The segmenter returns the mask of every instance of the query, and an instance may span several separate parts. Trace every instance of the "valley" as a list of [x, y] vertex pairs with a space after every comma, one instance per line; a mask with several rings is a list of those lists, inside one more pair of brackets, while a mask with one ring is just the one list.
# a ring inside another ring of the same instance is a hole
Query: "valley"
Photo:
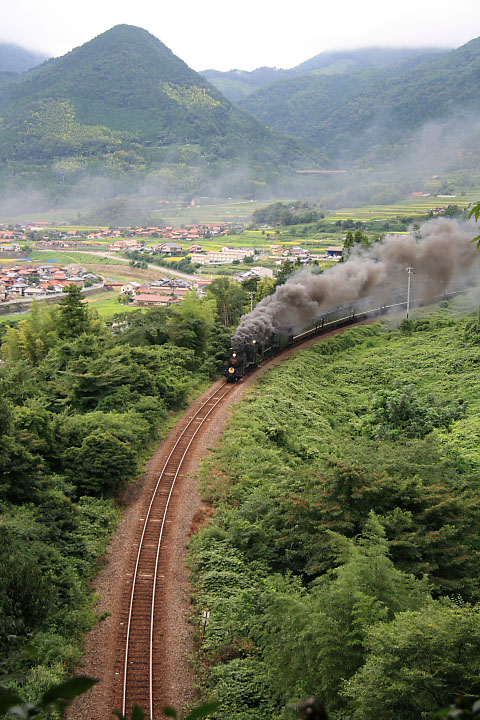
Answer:
[[[410, 23], [406, 44], [318, 50], [286, 67], [197, 71], [165, 44], [172, 30], [166, 5], [154, 33], [128, 22], [140, 16], [98, 6], [88, 14], [82, 41], [58, 56], [40, 49], [49, 28], [39, 22], [37, 48], [0, 42], [0, 653], [0, 714], [56, 720], [97, 720], [113, 713], [123, 720], [167, 717], [189, 720], [294, 720], [307, 697], [314, 699], [298, 718], [317, 720], [469, 720], [477, 716], [480, 694], [479, 563], [480, 557], [480, 316], [479, 312], [480, 226], [480, 37], [444, 42], [416, 36]], [[236, 12], [235, 34], [213, 28], [226, 15], [201, 6], [182, 17], [183, 50], [217, 48], [219, 62], [238, 46], [254, 54], [260, 5], [245, 32], [246, 7]], [[289, 11], [291, 49], [310, 48], [307, 29], [294, 36], [298, 15], [318, 33], [327, 25], [327, 7], [302, 15], [302, 5]], [[272, 16], [262, 34], [286, 51]], [[438, 5], [427, 20], [431, 30], [442, 10]], [[51, 27], [62, 28], [60, 8]]]

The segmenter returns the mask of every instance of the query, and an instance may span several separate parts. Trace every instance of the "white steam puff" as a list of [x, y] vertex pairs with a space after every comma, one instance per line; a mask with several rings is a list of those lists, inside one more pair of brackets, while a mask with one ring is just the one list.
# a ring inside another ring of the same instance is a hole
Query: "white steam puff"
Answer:
[[412, 265], [415, 271], [415, 281], [427, 298], [446, 291], [451, 283], [465, 278], [480, 260], [480, 252], [471, 241], [478, 233], [478, 226], [473, 222], [462, 222], [441, 218], [424, 223], [420, 229], [420, 239], [418, 243], [413, 234], [402, 236], [388, 235], [381, 243], [377, 243], [369, 252], [351, 256], [347, 262], [339, 264], [319, 276], [303, 269], [293, 275], [271, 295], [261, 300], [252, 313], [244, 316], [233, 340], [233, 346], [237, 347], [254, 338], [261, 340], [274, 331], [287, 328], [300, 328], [328, 309], [371, 295], [400, 270]]

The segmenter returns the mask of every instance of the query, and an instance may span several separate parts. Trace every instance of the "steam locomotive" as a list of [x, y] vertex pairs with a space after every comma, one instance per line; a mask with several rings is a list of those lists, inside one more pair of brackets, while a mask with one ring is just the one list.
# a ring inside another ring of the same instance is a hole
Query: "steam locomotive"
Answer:
[[[263, 361], [276, 355], [287, 347], [294, 346], [314, 337], [342, 327], [346, 326], [393, 311], [405, 309], [407, 305], [403, 294], [393, 294], [383, 303], [376, 298], [365, 298], [352, 303], [334, 308], [316, 318], [297, 334], [287, 331], [274, 332], [263, 340], [252, 338], [236, 344], [235, 348], [225, 364], [223, 375], [229, 383], [237, 382], [260, 365]], [[410, 302], [411, 306], [417, 306], [444, 300], [457, 295], [463, 291], [452, 291], [433, 298], [426, 299], [420, 298]]]

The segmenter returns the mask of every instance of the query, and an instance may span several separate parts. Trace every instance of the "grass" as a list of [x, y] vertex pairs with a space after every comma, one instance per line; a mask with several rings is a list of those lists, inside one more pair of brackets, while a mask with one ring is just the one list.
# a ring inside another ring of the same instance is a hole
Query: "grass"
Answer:
[[139, 309], [131, 304], [125, 305], [118, 302], [118, 293], [113, 291], [95, 296], [90, 296], [87, 300], [88, 304], [96, 310], [104, 321], [112, 320], [113, 316], [119, 313], [128, 312]]
[[467, 195], [450, 198], [433, 197], [421, 199], [417, 199], [401, 203], [389, 205], [376, 205], [366, 206], [359, 208], [343, 208], [328, 214], [326, 221], [333, 221], [350, 219], [354, 220], [385, 220], [404, 215], [408, 216], [425, 214], [439, 206], [445, 207], [449, 205], [457, 205], [461, 208], [466, 208], [479, 196], [473, 193]]
[[207, 199], [205, 205], [190, 206], [170, 204], [159, 210], [155, 213], [158, 222], [160, 219], [169, 225], [193, 225], [199, 223], [240, 222], [247, 223], [253, 212], [257, 209], [266, 205], [266, 201], [246, 201], [242, 200], [219, 204], [209, 203]]
[[[115, 291], [107, 291], [107, 292], [86, 297], [86, 301], [88, 305], [97, 310], [101, 318], [106, 321], [111, 320], [114, 315], [123, 312], [128, 312], [140, 309], [132, 305], [123, 305], [118, 302], [119, 293]], [[3, 325], [18, 321], [28, 316], [29, 312], [23, 313], [12, 313], [4, 315], [0, 315], [0, 325]]]
[[33, 250], [29, 256], [37, 262], [39, 262], [63, 265], [70, 264], [80, 264], [84, 265], [99, 264], [120, 265], [124, 264], [119, 260], [108, 258], [104, 258], [99, 255], [90, 254], [79, 251], [72, 251], [68, 252], [62, 251], [43, 251]]

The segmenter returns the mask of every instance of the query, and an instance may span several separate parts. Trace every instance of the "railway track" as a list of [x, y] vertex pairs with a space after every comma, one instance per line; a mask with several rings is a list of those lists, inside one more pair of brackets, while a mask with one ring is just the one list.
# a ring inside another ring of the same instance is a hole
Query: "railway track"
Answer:
[[168, 513], [171, 499], [193, 442], [206, 421], [233, 388], [224, 384], [209, 396], [190, 418], [178, 437], [153, 488], [149, 504], [142, 514], [142, 522], [137, 535], [135, 564], [131, 579], [124, 593], [122, 618], [117, 654], [116, 707], [121, 707], [123, 715], [130, 715], [134, 705], [139, 705], [151, 720], [156, 720], [162, 715], [162, 639], [156, 631], [166, 598], [162, 597], [162, 580], [164, 576], [163, 544], [168, 530]]

